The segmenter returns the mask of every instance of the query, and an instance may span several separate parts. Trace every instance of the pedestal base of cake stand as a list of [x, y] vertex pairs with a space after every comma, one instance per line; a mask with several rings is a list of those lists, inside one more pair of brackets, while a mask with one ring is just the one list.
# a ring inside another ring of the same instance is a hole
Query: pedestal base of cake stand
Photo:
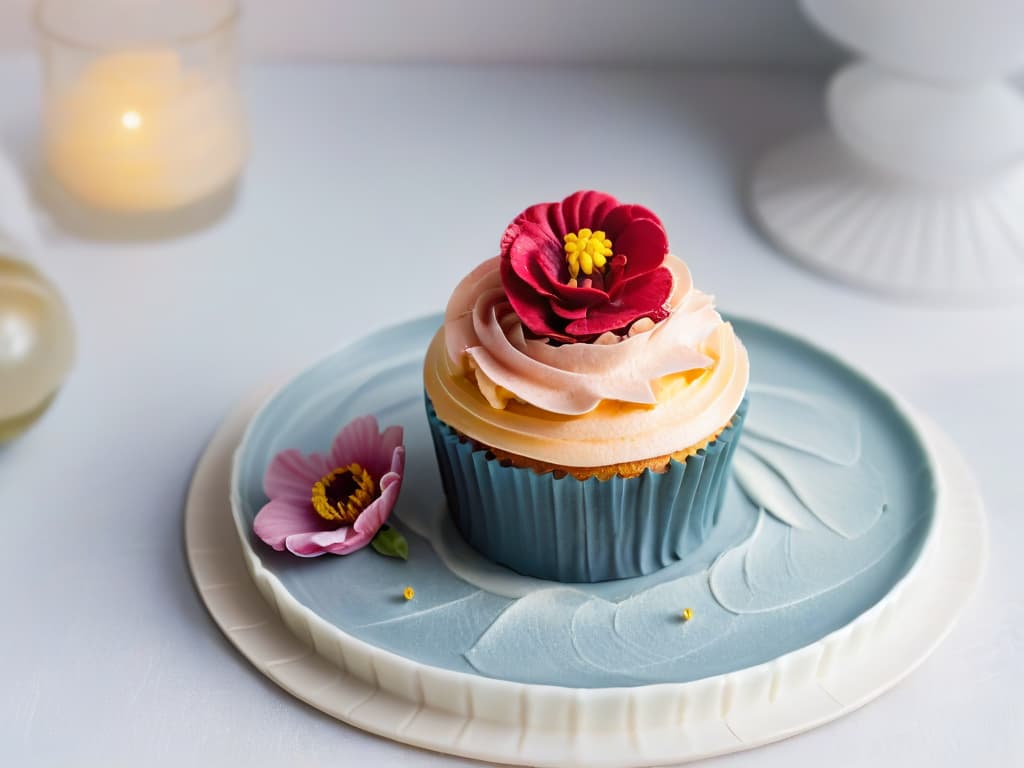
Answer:
[[755, 171], [751, 191], [750, 209], [759, 226], [781, 251], [808, 267], [841, 282], [891, 296], [928, 303], [952, 303], [968, 306], [1012, 303], [1024, 299], [1024, 230], [1016, 222], [1016, 212], [1024, 202], [1024, 163], [1005, 169], [971, 185], [947, 189], [910, 184], [871, 166], [852, 153], [837, 136], [824, 132], [799, 138], [769, 154]]
[[[1024, 300], [1024, 230], [1016, 214], [1024, 203], [1024, 102], [1012, 84], [998, 80], [953, 84], [910, 74], [868, 61], [845, 66], [830, 82], [826, 96], [829, 131], [800, 138], [768, 154], [754, 174], [751, 205], [755, 218], [779, 248], [803, 263], [838, 280], [883, 293], [921, 301], [983, 305]], [[814, 2], [812, 10], [835, 12], [834, 6]]]

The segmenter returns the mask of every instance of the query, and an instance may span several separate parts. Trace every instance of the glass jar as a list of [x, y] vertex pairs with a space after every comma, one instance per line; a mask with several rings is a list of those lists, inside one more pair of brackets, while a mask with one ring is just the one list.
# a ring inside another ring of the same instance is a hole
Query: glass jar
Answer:
[[237, 0], [38, 0], [35, 13], [45, 84], [42, 140], [45, 163], [51, 177], [76, 200], [92, 208], [110, 212], [139, 213], [170, 211], [187, 207], [232, 188], [243, 167], [247, 149], [246, 131], [237, 79]]
[[13, 252], [0, 231], [0, 444], [15, 437], [30, 426], [47, 410], [67, 376], [74, 359], [74, 328], [67, 306], [51, 282], [27, 262], [13, 256]]

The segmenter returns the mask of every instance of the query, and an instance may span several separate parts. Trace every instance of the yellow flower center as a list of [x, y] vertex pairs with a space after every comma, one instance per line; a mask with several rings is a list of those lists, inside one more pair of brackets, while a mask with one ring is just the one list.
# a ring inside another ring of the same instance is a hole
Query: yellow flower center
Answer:
[[571, 278], [576, 279], [581, 271], [586, 275], [591, 275], [595, 268], [602, 271], [607, 263], [608, 258], [613, 255], [611, 240], [607, 238], [604, 230], [593, 231], [588, 228], [582, 228], [576, 233], [569, 233], [564, 236], [564, 249]]
[[325, 520], [347, 524], [352, 524], [373, 500], [376, 492], [375, 482], [369, 473], [356, 462], [345, 467], [336, 469], [326, 475], [312, 486], [312, 504], [316, 512]]

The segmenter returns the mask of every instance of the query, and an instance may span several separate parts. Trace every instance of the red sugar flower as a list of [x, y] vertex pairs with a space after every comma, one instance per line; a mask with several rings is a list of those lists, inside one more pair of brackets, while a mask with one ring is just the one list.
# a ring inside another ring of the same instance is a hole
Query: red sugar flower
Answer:
[[525, 327], [534, 334], [562, 342], [587, 342], [608, 331], [623, 332], [637, 319], [648, 318], [657, 322], [668, 316], [667, 304], [673, 287], [673, 276], [664, 263], [668, 250], [667, 236], [658, 217], [643, 206], [619, 203], [615, 198], [597, 191], [579, 191], [559, 203], [542, 203], [524, 210], [507, 228], [501, 240], [501, 279], [509, 302]]

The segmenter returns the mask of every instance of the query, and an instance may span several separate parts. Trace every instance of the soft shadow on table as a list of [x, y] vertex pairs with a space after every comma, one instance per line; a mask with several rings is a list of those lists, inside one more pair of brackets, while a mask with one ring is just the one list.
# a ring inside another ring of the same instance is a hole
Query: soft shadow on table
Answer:
[[240, 193], [240, 182], [236, 180], [216, 190], [197, 203], [169, 213], [123, 215], [106, 213], [84, 207], [69, 196], [45, 170], [36, 133], [38, 128], [35, 115], [26, 115], [21, 119], [0, 127], [0, 145], [9, 151], [22, 175], [34, 203], [47, 217], [53, 226], [66, 234], [80, 239], [101, 242], [140, 242], [171, 239], [188, 235], [207, 229], [231, 214], [235, 207]]
[[49, 174], [37, 166], [31, 172], [33, 201], [49, 214], [51, 222], [64, 233], [81, 239], [105, 242], [141, 242], [170, 239], [187, 235], [209, 228], [230, 214], [234, 208], [239, 195], [239, 185], [236, 181], [228, 184], [197, 203], [172, 212], [164, 213], [121, 215], [88, 209], [74, 201]]

